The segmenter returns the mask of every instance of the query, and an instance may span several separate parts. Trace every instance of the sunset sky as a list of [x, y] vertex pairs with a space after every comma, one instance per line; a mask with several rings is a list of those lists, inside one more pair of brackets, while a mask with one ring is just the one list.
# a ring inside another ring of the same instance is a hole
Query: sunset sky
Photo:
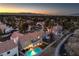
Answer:
[[79, 4], [72, 4], [74, 3], [68, 4], [63, 4], [65, 3], [61, 4], [47, 3], [40, 3], [42, 4], [38, 3], [40, 4], [36, 3], [35, 4], [33, 3], [29, 4], [31, 3], [22, 3], [24, 4], [20, 3], [13, 3], [15, 4], [11, 3], [13, 4], [9, 3], [10, 4], [6, 3], [8, 4], [0, 4], [0, 13], [6, 13], [4, 12], [9, 13], [37, 13], [44, 14], [57, 15], [69, 15], [79, 13]]

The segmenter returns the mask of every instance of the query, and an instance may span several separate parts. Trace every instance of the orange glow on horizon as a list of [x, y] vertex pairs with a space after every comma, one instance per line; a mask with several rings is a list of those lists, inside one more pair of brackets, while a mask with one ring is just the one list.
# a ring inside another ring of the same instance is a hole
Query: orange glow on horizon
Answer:
[[0, 13], [35, 13], [44, 14], [48, 14], [50, 13], [46, 10], [36, 10], [30, 9], [26, 8], [28, 9], [21, 8], [9, 7], [4, 7], [0, 6]]

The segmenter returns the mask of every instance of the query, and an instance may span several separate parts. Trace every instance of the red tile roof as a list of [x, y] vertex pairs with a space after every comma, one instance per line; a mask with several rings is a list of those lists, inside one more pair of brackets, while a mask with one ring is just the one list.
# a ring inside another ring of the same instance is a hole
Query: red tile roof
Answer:
[[14, 32], [11, 37], [13, 38], [18, 37], [21, 42], [24, 42], [28, 40], [37, 38], [38, 36], [42, 36], [43, 32], [44, 31], [38, 31], [40, 32], [35, 32], [24, 34], [22, 34], [18, 32]]
[[16, 47], [17, 46], [14, 42], [13, 40], [7, 40], [7, 41], [0, 43], [0, 53], [2, 53], [12, 49]]

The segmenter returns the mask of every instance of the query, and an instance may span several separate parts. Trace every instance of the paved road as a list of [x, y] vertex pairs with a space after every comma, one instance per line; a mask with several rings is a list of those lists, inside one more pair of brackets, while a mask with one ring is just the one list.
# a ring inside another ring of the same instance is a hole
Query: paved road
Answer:
[[67, 33], [61, 36], [61, 37], [57, 39], [46, 47], [42, 52], [42, 54], [47, 52], [46, 51], [49, 51], [47, 53], [49, 57], [50, 56], [54, 56], [56, 45], [57, 47], [58, 43], [60, 43], [63, 38], [70, 33]]
[[55, 56], [59, 56], [60, 55], [59, 51], [60, 53], [60, 49], [61, 47], [64, 43], [73, 33], [68, 34], [65, 38], [64, 36], [64, 38], [58, 45], [56, 48], [55, 52]]

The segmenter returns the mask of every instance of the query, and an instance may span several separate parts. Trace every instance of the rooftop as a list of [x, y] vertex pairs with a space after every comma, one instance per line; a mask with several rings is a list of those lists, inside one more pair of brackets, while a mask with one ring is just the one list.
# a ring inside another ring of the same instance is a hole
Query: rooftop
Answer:
[[7, 41], [0, 43], [0, 53], [2, 53], [12, 49], [16, 47], [17, 46], [14, 42], [13, 40], [7, 40]]
[[29, 40], [36, 39], [37, 39], [39, 35], [41, 37], [43, 35], [43, 31], [35, 32], [28, 33], [26, 34], [22, 34], [17, 31], [18, 32], [14, 32], [11, 37], [12, 38], [17, 38], [17, 36], [21, 43], [22, 42], [23, 43]]

